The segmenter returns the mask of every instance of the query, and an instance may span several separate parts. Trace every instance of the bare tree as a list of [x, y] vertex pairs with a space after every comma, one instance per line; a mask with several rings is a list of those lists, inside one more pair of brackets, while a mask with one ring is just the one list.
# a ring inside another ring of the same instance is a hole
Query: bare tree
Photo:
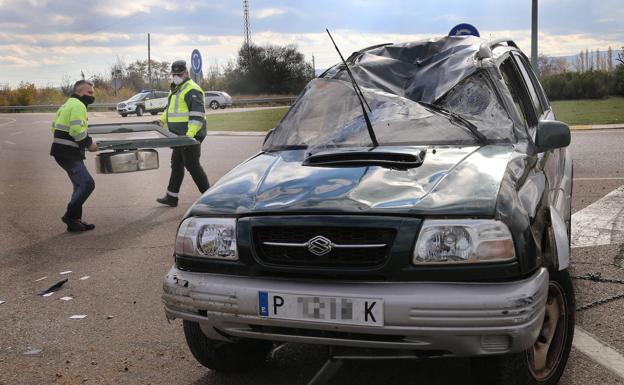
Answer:
[[621, 47], [621, 52], [618, 53], [618, 56], [616, 60], [620, 62], [623, 66], [624, 64], [624, 46]]
[[607, 55], [607, 59], [608, 71], [611, 72], [613, 71], [613, 52], [611, 46], [608, 47]]

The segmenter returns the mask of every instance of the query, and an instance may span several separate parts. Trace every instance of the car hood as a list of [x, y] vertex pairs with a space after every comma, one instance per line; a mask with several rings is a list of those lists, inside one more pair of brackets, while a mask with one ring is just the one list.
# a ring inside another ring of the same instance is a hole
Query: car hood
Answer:
[[[198, 200], [186, 215], [244, 215], [254, 213], [341, 213], [485, 216], [494, 215], [499, 188], [513, 150], [513, 145], [488, 145], [481, 147], [455, 147], [427, 149], [423, 163], [418, 167], [403, 170], [377, 166], [342, 167], [308, 166], [302, 165], [306, 153], [302, 150], [261, 153], [238, 166], [227, 174]], [[400, 150], [418, 153], [424, 148], [406, 147]]]

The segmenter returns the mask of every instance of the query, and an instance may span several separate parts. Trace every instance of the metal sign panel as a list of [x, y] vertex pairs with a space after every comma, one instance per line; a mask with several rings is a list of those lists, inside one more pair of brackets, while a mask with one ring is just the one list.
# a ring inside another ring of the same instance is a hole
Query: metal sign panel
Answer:
[[192, 52], [191, 57], [191, 68], [194, 74], [196, 74], [196, 75], [200, 73], [202, 69], [202, 58], [200, 53], [198, 49], [194, 49]]
[[465, 23], [461, 23], [452, 28], [448, 35], [451, 36], [461, 36], [470, 35], [478, 37], [480, 37], [480, 35], [478, 31], [475, 27], [470, 24]]

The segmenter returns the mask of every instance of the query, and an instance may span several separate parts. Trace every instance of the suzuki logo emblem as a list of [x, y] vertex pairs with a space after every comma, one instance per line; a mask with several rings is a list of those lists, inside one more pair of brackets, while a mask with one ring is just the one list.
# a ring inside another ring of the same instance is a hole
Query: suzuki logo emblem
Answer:
[[312, 253], [318, 256], [322, 256], [328, 253], [332, 250], [333, 244], [330, 240], [322, 236], [316, 236], [308, 241], [308, 250]]

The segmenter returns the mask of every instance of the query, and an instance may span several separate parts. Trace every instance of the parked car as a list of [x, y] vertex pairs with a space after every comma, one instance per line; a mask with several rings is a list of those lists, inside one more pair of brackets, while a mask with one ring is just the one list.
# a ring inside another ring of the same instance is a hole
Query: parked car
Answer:
[[337, 64], [309, 83], [279, 124], [266, 136], [262, 151], [227, 173], [188, 210], [178, 228], [174, 251], [175, 263], [165, 277], [163, 300], [167, 319], [182, 319], [186, 342], [196, 360], [215, 371], [234, 372], [261, 365], [275, 343], [289, 342], [372, 349], [381, 357], [400, 352], [421, 357], [454, 356], [469, 357], [478, 384], [556, 384], [564, 370], [571, 348], [575, 322], [575, 297], [569, 273], [572, 161], [569, 150], [570, 130], [557, 119], [526, 57], [511, 40], [484, 40], [473, 35], [378, 46], [356, 52], [347, 61], [364, 99], [360, 103], [344, 64]]
[[214, 110], [219, 109], [219, 108], [224, 109], [229, 106], [230, 108], [232, 105], [232, 99], [230, 95], [225, 92], [219, 91], [205, 91], [205, 106], [210, 108]]
[[155, 90], [144, 90], [129, 99], [117, 104], [117, 111], [122, 117], [126, 117], [127, 115], [136, 113], [137, 116], [142, 116], [146, 111], [154, 115], [165, 110], [168, 99], [168, 92]]

